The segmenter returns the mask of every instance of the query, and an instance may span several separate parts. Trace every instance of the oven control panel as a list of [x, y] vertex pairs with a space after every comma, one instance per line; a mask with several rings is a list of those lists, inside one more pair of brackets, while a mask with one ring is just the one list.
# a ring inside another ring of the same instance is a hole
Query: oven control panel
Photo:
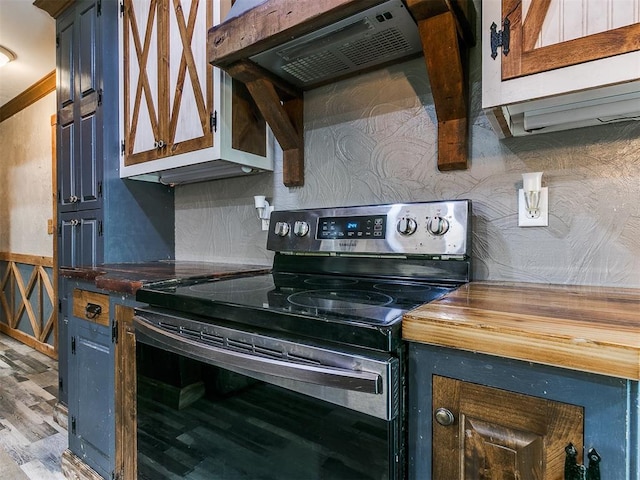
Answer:
[[471, 202], [467, 200], [444, 201], [330, 208], [281, 211], [274, 211], [271, 215], [271, 223], [267, 244], [267, 249], [279, 252], [304, 253], [333, 253], [387, 255], [398, 254], [448, 258], [465, 258], [470, 256], [471, 218]]
[[332, 240], [348, 238], [365, 239], [384, 239], [386, 236], [386, 216], [372, 216], [327, 217], [319, 218], [317, 224], [316, 239], [321, 240]]

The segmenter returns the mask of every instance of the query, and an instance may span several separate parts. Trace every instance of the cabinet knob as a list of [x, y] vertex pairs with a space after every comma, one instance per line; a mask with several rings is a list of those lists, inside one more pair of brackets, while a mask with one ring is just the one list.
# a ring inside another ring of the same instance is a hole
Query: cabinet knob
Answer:
[[453, 413], [449, 410], [441, 407], [435, 410], [434, 415], [436, 421], [441, 425], [445, 426], [449, 426], [453, 424], [455, 420]]

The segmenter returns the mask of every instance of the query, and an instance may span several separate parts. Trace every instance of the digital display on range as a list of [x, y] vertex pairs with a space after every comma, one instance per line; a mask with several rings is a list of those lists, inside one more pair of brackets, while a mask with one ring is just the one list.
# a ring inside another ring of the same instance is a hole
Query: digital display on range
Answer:
[[377, 215], [375, 216], [337, 217], [321, 217], [318, 221], [318, 228], [316, 238], [320, 240], [327, 239], [385, 239], [386, 223], [386, 215]]

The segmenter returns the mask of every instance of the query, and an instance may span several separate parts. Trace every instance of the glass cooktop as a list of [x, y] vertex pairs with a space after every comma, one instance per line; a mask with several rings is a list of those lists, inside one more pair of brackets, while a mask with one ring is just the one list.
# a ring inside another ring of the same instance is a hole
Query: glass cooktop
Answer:
[[386, 325], [400, 320], [403, 313], [422, 304], [429, 302], [451, 290], [451, 286], [436, 285], [406, 281], [398, 281], [326, 275], [308, 275], [292, 273], [274, 273], [228, 279], [217, 279], [194, 283], [148, 286], [139, 292], [138, 299], [158, 306], [200, 314], [205, 313], [207, 305], [211, 315], [216, 315], [216, 307], [231, 307], [274, 312], [283, 314], [310, 317], [337, 322], [351, 322]]

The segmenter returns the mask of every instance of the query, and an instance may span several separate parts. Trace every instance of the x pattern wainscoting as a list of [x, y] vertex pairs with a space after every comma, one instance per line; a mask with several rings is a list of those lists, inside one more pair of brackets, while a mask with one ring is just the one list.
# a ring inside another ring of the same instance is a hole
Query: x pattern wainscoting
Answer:
[[55, 405], [57, 401], [58, 374], [56, 361], [0, 332], [0, 479], [23, 480], [64, 480], [60, 465], [60, 458], [68, 443], [67, 431], [53, 419]]
[[56, 296], [54, 286], [53, 258], [47, 257], [0, 253], [0, 331], [12, 337], [53, 358], [57, 358], [57, 319]]

